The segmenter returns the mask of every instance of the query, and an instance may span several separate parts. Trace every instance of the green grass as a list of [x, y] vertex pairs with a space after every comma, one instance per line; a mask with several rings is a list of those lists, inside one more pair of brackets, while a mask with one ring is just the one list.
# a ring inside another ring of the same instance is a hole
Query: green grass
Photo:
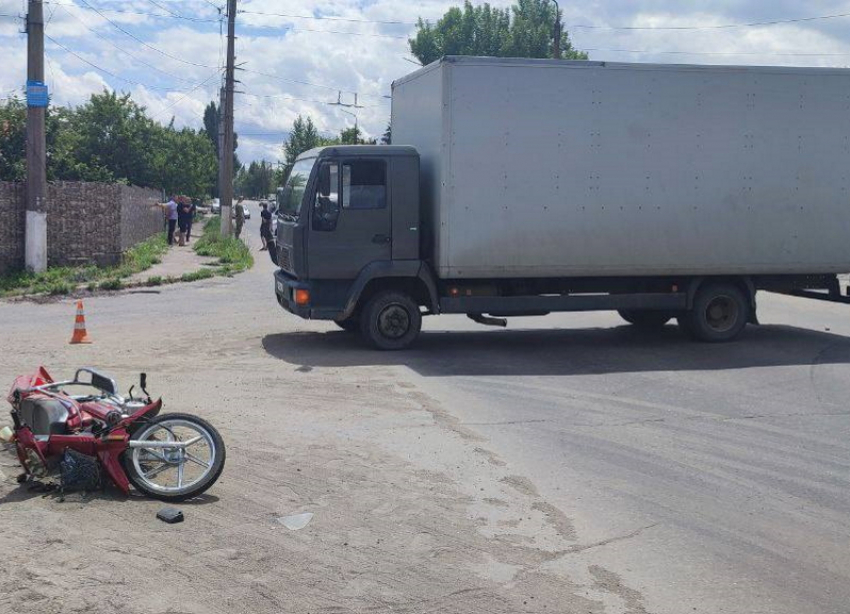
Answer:
[[120, 278], [115, 277], [101, 281], [98, 287], [102, 290], [118, 290], [123, 289], [124, 285]]
[[119, 266], [102, 268], [94, 265], [87, 265], [79, 267], [53, 267], [42, 273], [35, 274], [22, 271], [0, 277], [0, 296], [15, 296], [37, 294], [64, 295], [73, 292], [78, 286], [83, 285], [90, 291], [97, 289], [118, 289], [123, 287], [122, 279], [147, 269], [161, 261], [163, 255], [168, 249], [165, 233], [161, 233], [136, 245], [125, 253]]
[[[144, 271], [161, 262], [169, 248], [163, 232], [129, 249], [123, 256], [119, 266], [102, 268], [92, 265], [77, 267], [53, 267], [40, 274], [18, 272], [0, 277], [0, 297], [43, 294], [60, 296], [70, 294], [81, 286], [90, 291], [114, 291], [127, 287], [125, 279], [137, 273]], [[140, 284], [149, 287], [202, 280], [218, 276], [231, 276], [251, 268], [254, 261], [249, 249], [242, 241], [234, 238], [223, 239], [220, 235], [220, 216], [215, 216], [206, 221], [201, 238], [196, 241], [194, 249], [198, 255], [216, 258], [214, 265], [175, 277], [152, 276]]]
[[247, 270], [253, 266], [254, 261], [249, 249], [242, 241], [233, 237], [225, 238], [220, 237], [220, 216], [214, 216], [205, 223], [202, 237], [196, 243], [194, 247], [195, 252], [202, 256], [217, 258], [217, 262], [220, 266], [219, 274], [230, 275]]
[[202, 269], [191, 272], [186, 272], [181, 275], [180, 280], [186, 282], [191, 282], [214, 277], [218, 274], [216, 270], [207, 268], [208, 269]]

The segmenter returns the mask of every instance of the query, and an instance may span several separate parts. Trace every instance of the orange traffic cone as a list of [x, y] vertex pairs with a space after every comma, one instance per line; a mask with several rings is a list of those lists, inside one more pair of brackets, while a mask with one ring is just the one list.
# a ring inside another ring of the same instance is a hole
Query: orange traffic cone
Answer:
[[77, 303], [77, 309], [73, 334], [70, 344], [88, 344], [92, 343], [87, 334], [83, 304], [83, 303], [80, 299]]

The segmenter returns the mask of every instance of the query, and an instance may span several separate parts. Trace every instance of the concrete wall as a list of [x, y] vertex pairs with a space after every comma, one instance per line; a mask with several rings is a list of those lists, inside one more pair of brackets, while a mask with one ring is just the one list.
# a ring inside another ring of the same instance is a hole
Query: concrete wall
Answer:
[[[93, 263], [103, 266], [118, 264], [123, 251], [159, 232], [163, 227], [163, 214], [159, 209], [151, 206], [160, 200], [158, 191], [123, 185], [76, 182], [55, 182], [48, 185], [48, 262], [50, 266], [69, 266]], [[25, 187], [21, 184], [0, 182], [0, 274], [22, 268], [24, 263]]]

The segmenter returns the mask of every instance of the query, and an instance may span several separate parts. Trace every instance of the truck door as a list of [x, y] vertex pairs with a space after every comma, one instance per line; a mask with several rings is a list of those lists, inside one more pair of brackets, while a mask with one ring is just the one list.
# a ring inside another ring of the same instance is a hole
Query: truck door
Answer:
[[388, 188], [388, 159], [366, 157], [321, 162], [311, 217], [311, 230], [308, 245], [309, 278], [318, 279], [335, 279], [346, 280], [356, 278], [362, 268], [374, 261], [391, 259], [392, 246], [390, 192]]

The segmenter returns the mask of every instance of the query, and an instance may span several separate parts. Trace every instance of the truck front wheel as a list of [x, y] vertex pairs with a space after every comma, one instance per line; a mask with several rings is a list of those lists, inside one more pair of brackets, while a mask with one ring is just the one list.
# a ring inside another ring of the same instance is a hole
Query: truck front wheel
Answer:
[[421, 327], [421, 313], [418, 305], [406, 294], [395, 291], [382, 291], [370, 298], [362, 311], [360, 323], [361, 333], [366, 340], [377, 349], [384, 350], [400, 350], [409, 347], [419, 334]]
[[701, 286], [694, 299], [693, 309], [679, 316], [680, 327], [690, 336], [700, 341], [709, 342], [723, 342], [732, 340], [742, 331], [749, 319], [750, 304], [744, 292], [735, 285], [726, 283], [718, 283]]
[[618, 313], [624, 320], [638, 328], [645, 330], [660, 330], [672, 317], [669, 312], [654, 310], [619, 310]]

